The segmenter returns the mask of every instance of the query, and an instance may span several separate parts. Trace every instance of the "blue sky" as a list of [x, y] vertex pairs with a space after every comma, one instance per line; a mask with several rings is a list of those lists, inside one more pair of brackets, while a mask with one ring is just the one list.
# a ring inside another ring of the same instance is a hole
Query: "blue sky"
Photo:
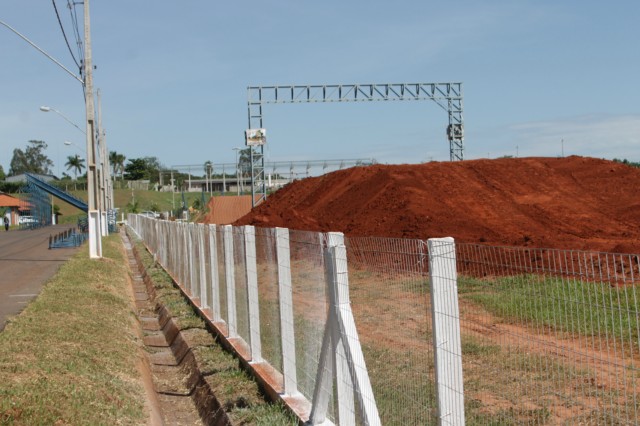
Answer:
[[[243, 132], [247, 125], [247, 85], [464, 82], [465, 159], [506, 156], [544, 156], [579, 155], [640, 161], [640, 52], [637, 44], [640, 39], [640, 1], [467, 1], [445, 2], [407, 1], [245, 1], [237, 2], [92, 0], [91, 7], [94, 83], [102, 92], [102, 120], [109, 148], [132, 158], [155, 155], [165, 165], [234, 163], [234, 148], [244, 145]], [[372, 158], [382, 163], [413, 163], [450, 158], [445, 133], [447, 114], [433, 102], [398, 102], [266, 105], [263, 121], [268, 133], [267, 161]], [[79, 148], [63, 145], [66, 139], [83, 147], [84, 136], [54, 113], [39, 112], [39, 105], [52, 106], [83, 127], [84, 101], [79, 83], [10, 31], [0, 25], [0, 163], [7, 172], [14, 147], [25, 148], [29, 139], [45, 140], [57, 174], [68, 155], [76, 154]], [[50, 0], [2, 0], [0, 19], [18, 30], [72, 70], [76, 69], [64, 41]], [[66, 0], [55, 0], [69, 36], [72, 32]]]

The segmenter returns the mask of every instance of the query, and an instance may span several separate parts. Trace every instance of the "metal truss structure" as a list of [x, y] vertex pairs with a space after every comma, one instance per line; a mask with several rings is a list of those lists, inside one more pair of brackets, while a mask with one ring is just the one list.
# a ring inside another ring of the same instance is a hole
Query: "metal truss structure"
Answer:
[[21, 208], [22, 212], [27, 212], [27, 216], [21, 216], [23, 221], [19, 222], [20, 229], [33, 229], [51, 225], [52, 221], [52, 202], [49, 194], [33, 182], [29, 178], [26, 185], [21, 189], [27, 195]]
[[[426, 100], [433, 101], [448, 113], [448, 124], [446, 132], [450, 145], [450, 161], [464, 160], [463, 88], [461, 82], [450, 83], [424, 83], [362, 84], [314, 85], [258, 86], [248, 86], [248, 129], [263, 128], [263, 104], [335, 102], [409, 101], [419, 101]], [[263, 146], [252, 148], [251, 152], [253, 205], [259, 204], [266, 197]]]

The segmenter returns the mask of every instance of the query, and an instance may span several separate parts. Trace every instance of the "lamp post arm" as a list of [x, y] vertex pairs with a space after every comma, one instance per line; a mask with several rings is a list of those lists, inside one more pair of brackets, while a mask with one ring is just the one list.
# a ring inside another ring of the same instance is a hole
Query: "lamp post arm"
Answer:
[[[80, 128], [80, 127], [59, 111], [53, 108], [49, 107], [49, 110], [53, 111], [59, 115], [69, 123], [72, 125], [82, 133], [86, 135], [86, 132]], [[42, 108], [40, 109], [44, 111], [46, 111], [42, 109]]]
[[84, 85], [84, 81], [79, 77], [68, 69], [58, 61], [43, 50], [25, 36], [6, 23], [0, 19], [0, 24], [1, 24], [13, 32], [40, 52], [60, 67], [75, 79]]

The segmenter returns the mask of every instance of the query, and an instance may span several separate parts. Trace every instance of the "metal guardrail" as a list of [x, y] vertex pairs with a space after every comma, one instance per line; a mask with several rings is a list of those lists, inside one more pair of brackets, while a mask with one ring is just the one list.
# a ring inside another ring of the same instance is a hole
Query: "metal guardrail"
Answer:
[[84, 243], [88, 236], [88, 233], [78, 232], [75, 228], [71, 228], [67, 230], [59, 233], [55, 235], [50, 235], [49, 240], [49, 249], [60, 248], [64, 248], [77, 247]]

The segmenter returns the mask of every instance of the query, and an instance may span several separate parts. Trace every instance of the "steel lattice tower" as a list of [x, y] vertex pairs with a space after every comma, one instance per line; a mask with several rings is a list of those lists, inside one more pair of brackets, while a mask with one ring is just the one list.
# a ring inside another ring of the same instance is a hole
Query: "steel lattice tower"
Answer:
[[[263, 104], [335, 102], [407, 101], [417, 101], [426, 100], [433, 101], [448, 113], [448, 124], [446, 132], [450, 145], [450, 161], [459, 161], [464, 159], [463, 95], [461, 82], [454, 83], [368, 84], [261, 86], [248, 86], [248, 129], [263, 128]], [[264, 148], [261, 144], [258, 148], [251, 147], [252, 202], [254, 206], [266, 198], [266, 187], [264, 167]]]

